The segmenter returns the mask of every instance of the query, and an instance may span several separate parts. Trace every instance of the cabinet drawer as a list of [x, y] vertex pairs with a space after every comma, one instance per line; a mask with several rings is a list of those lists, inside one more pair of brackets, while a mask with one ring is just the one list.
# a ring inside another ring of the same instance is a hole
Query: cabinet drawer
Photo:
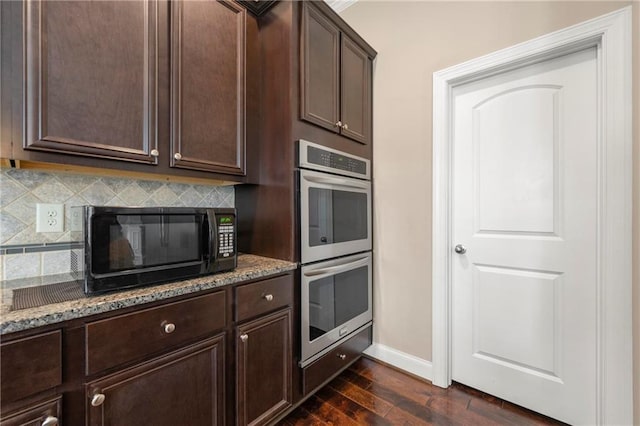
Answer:
[[58, 420], [62, 417], [61, 407], [62, 405], [62, 396], [58, 396], [42, 403], [33, 404], [18, 412], [2, 418], [0, 421], [0, 426], [42, 426], [47, 419], [51, 423]]
[[356, 360], [361, 354], [371, 343], [371, 327], [368, 327], [353, 336], [314, 362], [303, 369], [303, 390], [305, 396], [312, 391]]
[[87, 361], [86, 372], [90, 375], [115, 366], [144, 358], [148, 356], [215, 332], [225, 327], [226, 319], [225, 291], [222, 291], [190, 299], [86, 324]]
[[25, 338], [0, 345], [0, 358], [1, 392], [0, 396], [2, 405], [6, 403], [16, 401], [33, 394], [52, 388], [61, 384], [62, 371], [61, 366], [61, 331], [57, 330], [52, 332]]
[[240, 322], [245, 320], [279, 308], [291, 305], [293, 302], [293, 280], [291, 275], [279, 277], [250, 284], [239, 286], [235, 289], [236, 305], [236, 321]]

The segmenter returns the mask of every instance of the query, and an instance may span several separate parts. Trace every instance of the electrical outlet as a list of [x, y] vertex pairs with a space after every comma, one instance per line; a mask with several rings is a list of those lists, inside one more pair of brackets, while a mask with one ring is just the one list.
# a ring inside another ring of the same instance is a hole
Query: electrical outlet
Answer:
[[48, 204], [38, 203], [36, 206], [36, 233], [53, 232], [64, 232], [64, 204]]

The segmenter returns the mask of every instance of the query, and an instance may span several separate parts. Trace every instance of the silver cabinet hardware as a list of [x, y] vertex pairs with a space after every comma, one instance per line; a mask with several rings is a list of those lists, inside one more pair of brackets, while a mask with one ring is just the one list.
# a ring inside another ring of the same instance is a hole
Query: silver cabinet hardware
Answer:
[[337, 357], [342, 360], [345, 360], [346, 358], [346, 354], [337, 354]]
[[266, 294], [264, 297], [265, 300], [270, 302], [271, 301], [275, 298], [274, 297], [272, 294]]
[[348, 130], [348, 125], [345, 123], [342, 127], [343, 130]]
[[177, 160], [181, 160], [182, 158], [181, 154], [179, 153], [175, 153], [174, 155], [174, 159]]
[[247, 341], [249, 337], [248, 334], [242, 334], [240, 337], [240, 339], [243, 343]]
[[459, 244], [457, 245], [456, 245], [454, 249], [456, 253], [461, 254], [465, 254], [467, 250], [463, 245]]
[[175, 324], [171, 323], [165, 321], [165, 322], [162, 323], [161, 326], [166, 334], [170, 334], [174, 332], [176, 327]]
[[103, 404], [106, 398], [107, 397], [103, 394], [101, 393], [97, 393], [95, 394], [94, 394], [91, 400], [91, 405], [95, 407], [97, 407]]
[[43, 420], [42, 426], [57, 426], [58, 424], [58, 418], [57, 418], [53, 416], [47, 416], [44, 421]]
[[335, 123], [335, 126], [341, 128], [343, 125], [344, 124], [340, 121], [339, 121]]
[[150, 155], [154, 157], [158, 157], [159, 155], [159, 151], [157, 149], [153, 149], [152, 151], [151, 149]]

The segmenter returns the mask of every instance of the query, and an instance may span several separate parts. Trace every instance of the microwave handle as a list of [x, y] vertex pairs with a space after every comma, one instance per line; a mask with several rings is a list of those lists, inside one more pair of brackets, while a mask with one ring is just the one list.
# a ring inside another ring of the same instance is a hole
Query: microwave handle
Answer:
[[316, 277], [322, 275], [326, 275], [335, 274], [353, 269], [357, 267], [363, 266], [368, 264], [369, 260], [368, 256], [353, 261], [338, 265], [324, 268], [307, 271], [303, 272], [304, 276], [309, 277]]
[[207, 265], [206, 269], [210, 272], [214, 271], [213, 270], [213, 264], [215, 261], [217, 254], [217, 228], [215, 215], [215, 211], [209, 209], [207, 210], [208, 234], [208, 247], [209, 253]]
[[350, 188], [367, 189], [368, 182], [362, 182], [344, 179], [340, 178], [312, 176], [308, 175], [304, 175], [303, 178], [310, 182], [322, 184], [337, 185]]

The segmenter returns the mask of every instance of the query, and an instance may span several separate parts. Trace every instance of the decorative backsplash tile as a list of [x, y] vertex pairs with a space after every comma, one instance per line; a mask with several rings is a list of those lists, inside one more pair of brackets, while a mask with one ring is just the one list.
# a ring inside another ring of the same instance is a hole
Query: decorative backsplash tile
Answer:
[[[0, 280], [65, 273], [69, 271], [69, 244], [59, 244], [71, 241], [68, 226], [71, 206], [81, 205], [142, 206], [235, 207], [235, 194], [233, 186], [213, 186], [92, 176], [2, 168], [0, 172], [0, 258]], [[54, 203], [65, 204], [65, 231], [60, 233], [35, 233], [36, 203]]]

